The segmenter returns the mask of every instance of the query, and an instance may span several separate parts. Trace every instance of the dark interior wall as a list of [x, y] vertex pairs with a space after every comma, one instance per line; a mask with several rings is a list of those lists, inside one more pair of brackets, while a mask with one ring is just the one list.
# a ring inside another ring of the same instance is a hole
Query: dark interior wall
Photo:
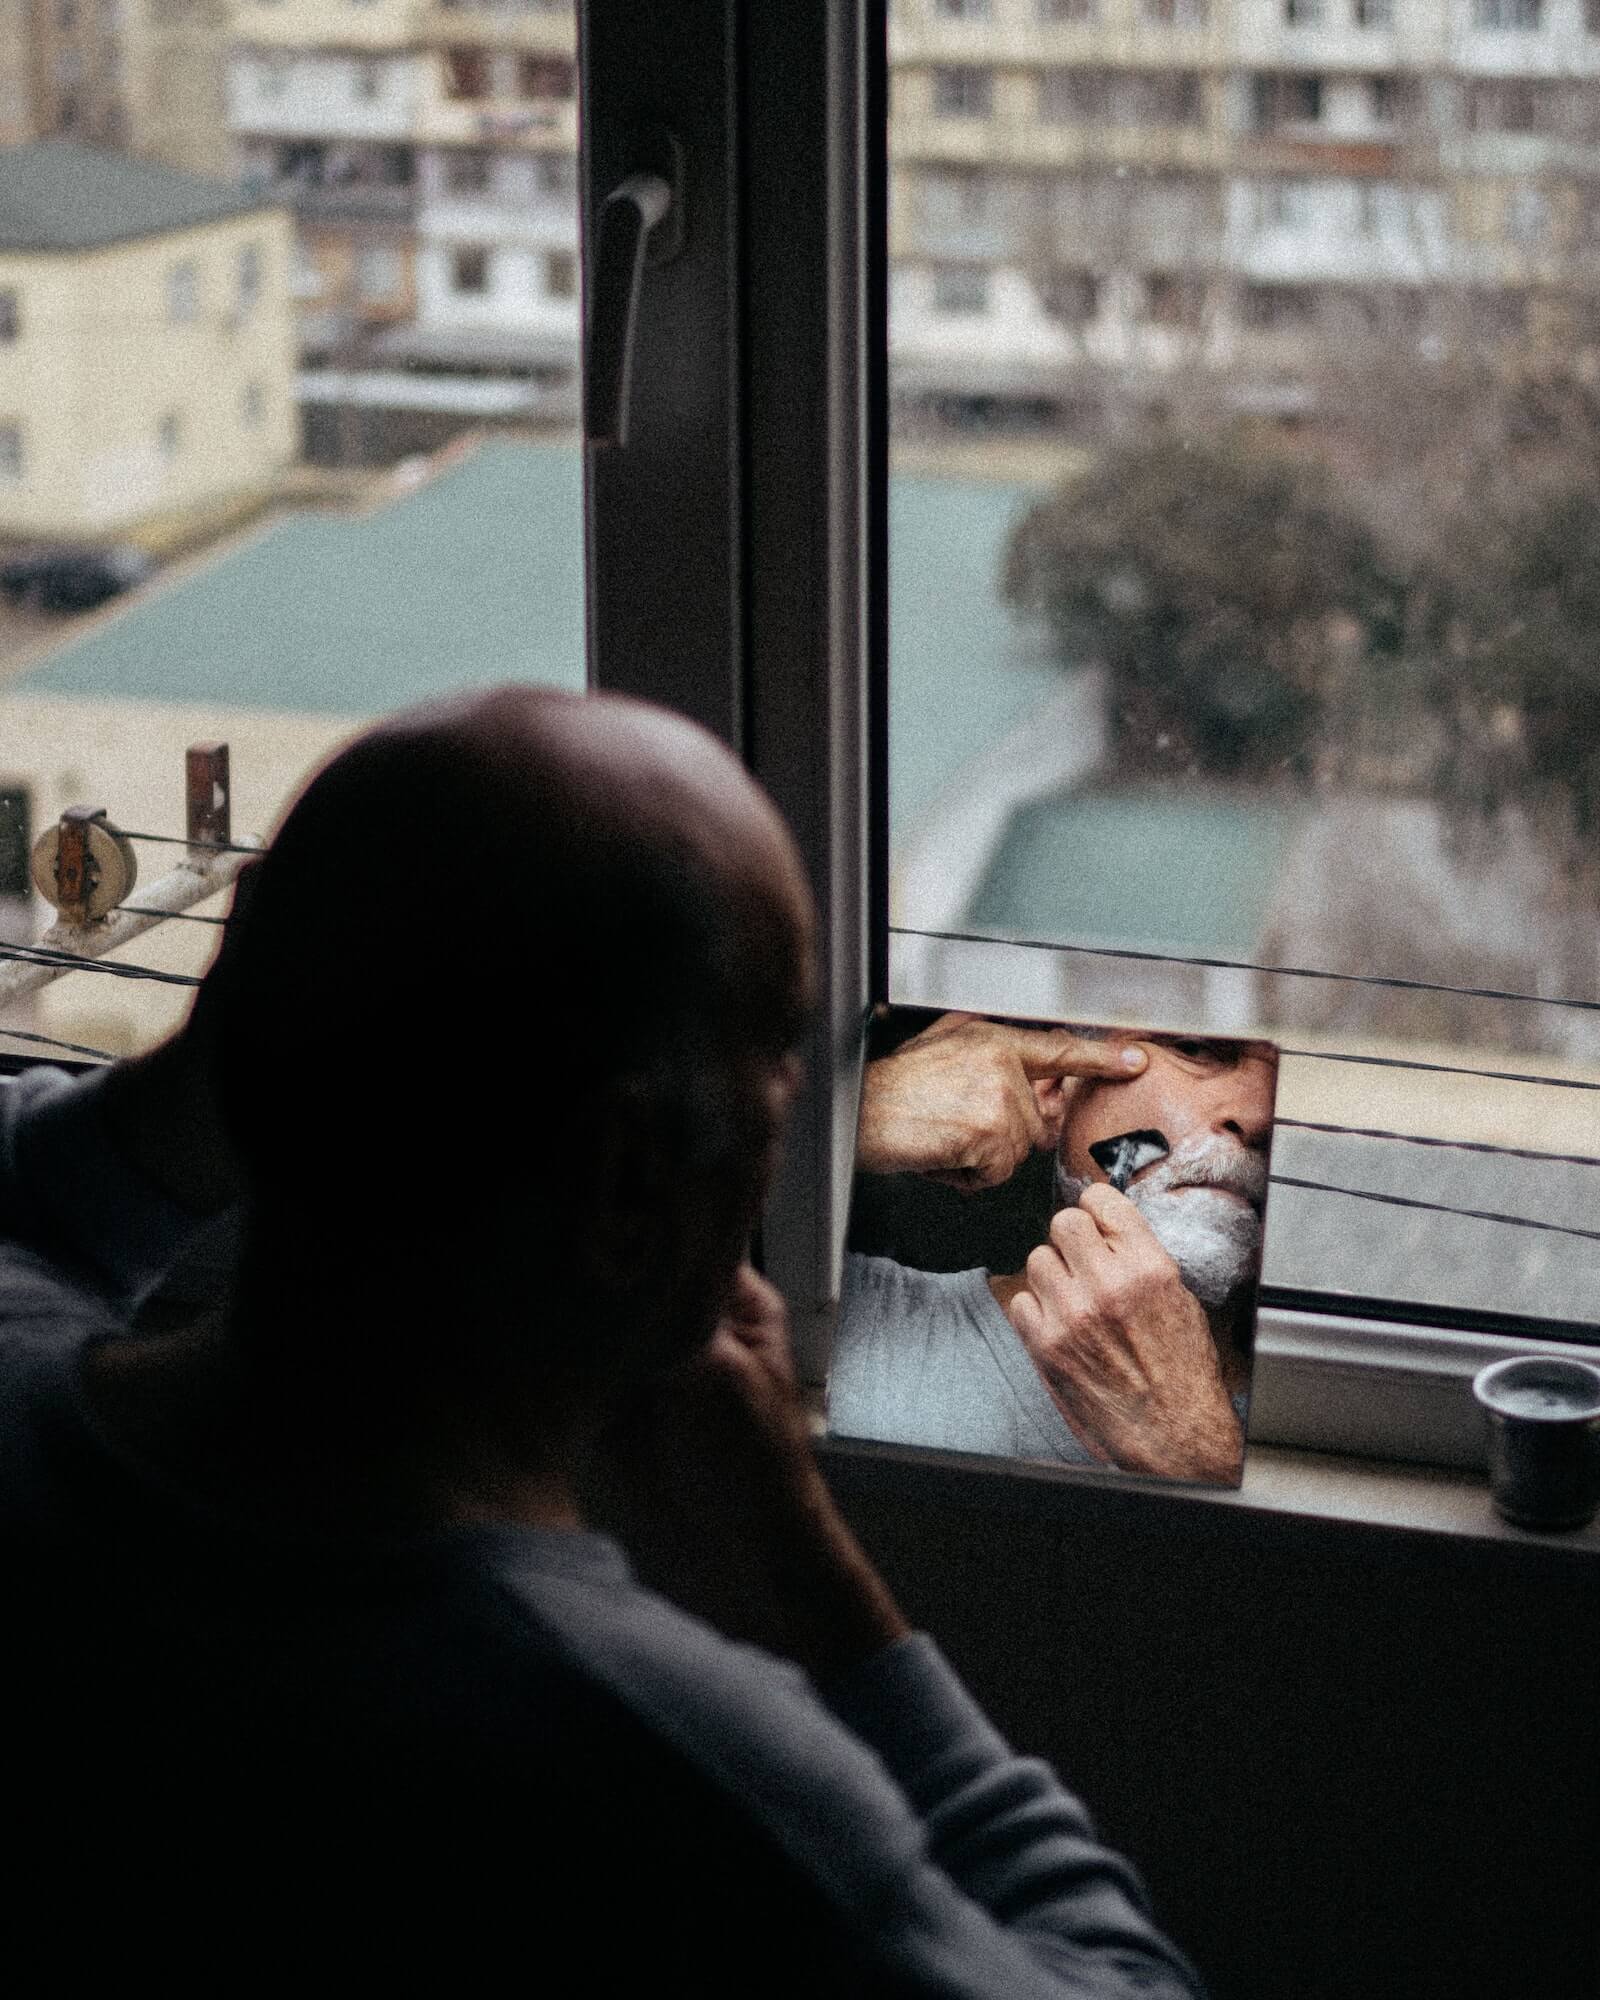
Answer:
[[1264, 1513], [1197, 1500], [885, 1459], [832, 1449], [829, 1480], [914, 1621], [932, 1632], [1012, 1742], [1047, 1759], [1089, 1801], [1106, 1836], [1140, 1863], [1164, 1924], [1203, 1969], [1216, 2000], [1376, 2000], [1383, 1996], [1563, 2000], [1600, 1994], [1596, 1697], [1600, 1690], [1600, 1562], [1592, 1551], [1485, 1542]]

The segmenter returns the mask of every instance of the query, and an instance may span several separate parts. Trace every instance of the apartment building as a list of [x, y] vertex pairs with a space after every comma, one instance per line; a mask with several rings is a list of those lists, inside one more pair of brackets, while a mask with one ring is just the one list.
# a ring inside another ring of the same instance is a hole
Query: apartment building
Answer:
[[891, 16], [891, 342], [901, 409], [951, 417], [1040, 415], [1097, 422], [1109, 394], [1160, 401], [1184, 389], [1289, 411], [1316, 401], [1319, 370], [1363, 344], [1425, 358], [1584, 336], [1600, 293], [1600, 7], [1595, 0], [896, 0]]
[[324, 373], [303, 383], [308, 394], [464, 414], [556, 414], [575, 409], [578, 335], [575, 20], [569, 0], [469, 5], [397, 0], [238, 0], [229, 81], [230, 117], [246, 181], [292, 200], [300, 227], [299, 291], [306, 359]]
[[231, 26], [228, 0], [5, 0], [0, 6], [0, 145], [56, 137], [101, 145], [192, 172], [222, 176], [232, 168], [222, 85]]
[[286, 211], [223, 182], [57, 140], [0, 151], [0, 535], [93, 541], [125, 533], [154, 516], [183, 514], [265, 491], [296, 450], [293, 330], [288, 291], [293, 229]]

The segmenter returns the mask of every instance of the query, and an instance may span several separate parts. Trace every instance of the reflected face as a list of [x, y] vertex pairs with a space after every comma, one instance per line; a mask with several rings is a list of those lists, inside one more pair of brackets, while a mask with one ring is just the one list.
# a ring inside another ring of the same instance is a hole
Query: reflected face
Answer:
[[1069, 1097], [1058, 1157], [1057, 1188], [1063, 1205], [1075, 1202], [1084, 1185], [1109, 1178], [1089, 1149], [1119, 1135], [1140, 1129], [1162, 1134], [1168, 1150], [1137, 1168], [1125, 1189], [1176, 1263], [1189, 1289], [1207, 1306], [1219, 1306], [1255, 1276], [1259, 1266], [1267, 1158], [1276, 1083], [1276, 1053], [1266, 1044], [1197, 1038], [1111, 1034], [1113, 1047], [1140, 1046], [1148, 1055], [1147, 1069], [1127, 1083], [1083, 1083]]

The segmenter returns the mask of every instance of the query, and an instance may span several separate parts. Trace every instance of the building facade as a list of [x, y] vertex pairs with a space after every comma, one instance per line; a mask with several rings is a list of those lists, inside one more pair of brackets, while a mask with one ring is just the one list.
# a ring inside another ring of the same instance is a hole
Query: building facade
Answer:
[[155, 516], [180, 514], [268, 491], [278, 470], [295, 456], [294, 339], [290, 292], [292, 221], [283, 209], [222, 183], [52, 140], [0, 153], [0, 536], [94, 542], [123, 534]]
[[0, 143], [11, 144], [56, 136], [108, 147], [192, 172], [225, 175], [232, 169], [223, 83], [231, 26], [229, 0], [5, 0], [0, 7]]
[[1320, 370], [1362, 348], [1421, 358], [1586, 339], [1600, 289], [1600, 6], [1593, 0], [1071, 0], [896, 0], [891, 15], [891, 343], [901, 410], [959, 419], [1036, 412], [1095, 424], [1109, 395], [1157, 401], [1185, 388], [1283, 412], [1315, 402]]
[[246, 184], [279, 193], [295, 207], [301, 244], [297, 278], [305, 360], [329, 380], [309, 374], [302, 386], [313, 402], [324, 393], [439, 412], [570, 416], [576, 407], [579, 307], [577, 223], [575, 21], [568, 3], [472, 6], [377, 0], [327, 7], [304, 0], [239, 0], [229, 78], [230, 117]]

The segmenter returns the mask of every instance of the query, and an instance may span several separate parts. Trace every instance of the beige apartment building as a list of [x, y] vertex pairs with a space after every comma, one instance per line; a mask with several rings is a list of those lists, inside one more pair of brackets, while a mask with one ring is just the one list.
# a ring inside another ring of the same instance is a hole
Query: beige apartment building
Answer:
[[205, 508], [264, 491], [297, 450], [293, 322], [288, 292], [292, 253], [292, 220], [279, 205], [226, 184], [61, 140], [0, 151], [0, 536], [99, 540], [123, 534], [149, 518]]
[[1470, 349], [1507, 354], [1590, 338], [1600, 294], [1600, 5], [1594, 0], [896, 0], [891, 13], [891, 344], [900, 409], [960, 420], [1032, 413], [1094, 426], [1109, 394], [1162, 401], [1185, 387], [1263, 409], [1293, 411], [1315, 402], [1320, 370], [1358, 350], [1434, 361]]
[[292, 202], [300, 229], [297, 279], [308, 402], [345, 398], [458, 416], [566, 417], [575, 409], [578, 339], [576, 18], [569, 0], [522, 0], [490, 6], [383, 0], [327, 7], [308, 0], [237, 0], [229, 85], [230, 119], [245, 180]]
[[221, 175], [231, 170], [224, 90], [225, 59], [231, 28], [228, 0], [0, 0], [0, 143], [11, 144], [58, 136], [100, 145], [194, 172]]

